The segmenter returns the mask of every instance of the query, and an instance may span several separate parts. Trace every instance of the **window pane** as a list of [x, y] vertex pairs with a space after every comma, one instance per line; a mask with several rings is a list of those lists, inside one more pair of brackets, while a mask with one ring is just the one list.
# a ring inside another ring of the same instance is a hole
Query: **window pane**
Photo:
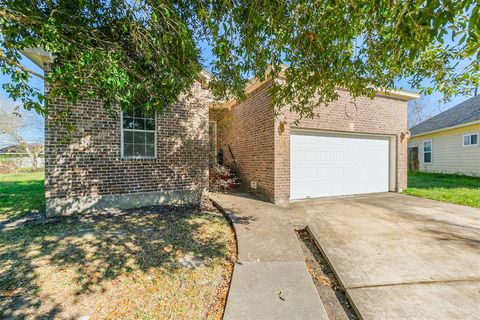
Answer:
[[429, 151], [428, 153], [424, 153], [424, 162], [426, 163], [430, 163], [431, 161], [431, 154]]
[[155, 133], [153, 132], [147, 132], [145, 133], [146, 137], [146, 141], [145, 139], [146, 144], [153, 144], [151, 145], [155, 144]]
[[134, 143], [137, 144], [144, 144], [145, 142], [145, 132], [134, 132]]
[[155, 146], [153, 145], [146, 145], [146, 156], [153, 157], [155, 156]]
[[467, 135], [465, 137], [464, 135], [464, 139], [463, 142], [464, 146], [469, 146], [470, 144], [470, 137], [471, 136]]
[[134, 125], [133, 118], [128, 117], [124, 117], [123, 120], [123, 128], [130, 129], [134, 129]]
[[134, 118], [134, 129], [139, 130], [144, 130], [145, 124], [145, 120], [142, 118]]
[[133, 144], [124, 144], [124, 155], [125, 157], [129, 157], [134, 155], [133, 150]]
[[134, 142], [133, 137], [133, 132], [129, 131], [124, 131], [124, 143], [132, 143]]
[[471, 145], [475, 145], [478, 144], [478, 134], [473, 134], [475, 135], [471, 135], [470, 141]]
[[428, 142], [424, 142], [424, 152], [430, 152], [431, 150], [431, 143], [429, 140]]
[[145, 129], [148, 130], [153, 130], [151, 131], [155, 130], [155, 120], [153, 119], [147, 119], [146, 121], [146, 125]]
[[142, 144], [140, 145], [135, 144], [134, 147], [134, 155], [137, 156], [145, 156], [145, 145]]

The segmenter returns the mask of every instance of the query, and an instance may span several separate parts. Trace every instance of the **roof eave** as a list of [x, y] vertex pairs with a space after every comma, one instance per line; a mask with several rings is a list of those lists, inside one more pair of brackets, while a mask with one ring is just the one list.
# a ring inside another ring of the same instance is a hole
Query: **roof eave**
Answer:
[[[420, 98], [420, 94], [408, 91], [403, 90], [387, 89], [382, 89], [374, 88], [377, 95], [399, 99], [406, 102]], [[245, 89], [245, 94], [248, 95], [259, 87], [266, 82], [272, 78], [266, 76], [264, 80], [260, 80], [256, 78], [252, 78], [248, 83]], [[228, 101], [222, 106], [225, 108], [230, 108], [237, 103], [237, 99], [232, 99]], [[279, 78], [284, 78], [284, 73], [283, 71], [279, 74]]]
[[404, 90], [386, 89], [375, 89], [377, 95], [381, 95], [383, 96], [396, 98], [407, 102], [413, 100], [420, 98], [421, 95], [417, 93]]
[[458, 125], [452, 126], [447, 127], [429, 131], [424, 132], [416, 134], [412, 134], [411, 137], [412, 138], [418, 137], [426, 135], [440, 132], [445, 131], [451, 130], [464, 127], [473, 125], [480, 124], [480, 120], [470, 121], [472, 122], [463, 123]]
[[45, 63], [53, 63], [54, 59], [54, 57], [52, 53], [47, 51], [43, 48], [27, 48], [23, 50], [22, 51], [23, 56], [24, 55], [39, 67], [43, 70], [45, 70]]

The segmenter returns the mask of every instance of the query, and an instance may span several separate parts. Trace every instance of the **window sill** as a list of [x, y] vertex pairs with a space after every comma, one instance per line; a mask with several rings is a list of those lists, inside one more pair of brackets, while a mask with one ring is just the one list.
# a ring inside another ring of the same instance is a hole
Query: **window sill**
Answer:
[[125, 161], [135, 160], [146, 161], [156, 160], [158, 158], [156, 157], [121, 157], [120, 160]]

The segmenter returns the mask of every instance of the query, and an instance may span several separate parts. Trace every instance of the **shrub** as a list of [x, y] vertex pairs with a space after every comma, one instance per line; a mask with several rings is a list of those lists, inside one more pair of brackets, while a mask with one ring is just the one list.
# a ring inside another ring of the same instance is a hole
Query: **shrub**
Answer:
[[228, 190], [233, 189], [237, 187], [237, 179], [230, 169], [224, 166], [216, 164], [210, 168], [209, 183], [209, 190], [215, 192], [225, 192]]

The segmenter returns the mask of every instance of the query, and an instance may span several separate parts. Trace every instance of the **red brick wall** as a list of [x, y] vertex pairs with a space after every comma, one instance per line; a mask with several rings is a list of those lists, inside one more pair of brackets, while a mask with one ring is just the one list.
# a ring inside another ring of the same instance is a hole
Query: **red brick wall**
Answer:
[[[354, 103], [347, 91], [339, 90], [340, 97], [337, 101], [316, 109], [317, 117], [313, 119], [301, 119], [297, 127], [349, 133], [365, 133], [395, 136], [396, 152], [395, 189], [399, 191], [407, 187], [407, 139], [402, 140], [401, 135], [407, 128], [407, 102], [390, 97], [378, 96], [374, 99], [363, 97], [357, 98]], [[295, 114], [290, 112], [286, 106], [283, 110], [283, 115], [275, 120], [275, 202], [281, 202], [288, 201], [290, 196], [290, 134], [291, 124], [299, 117]], [[280, 135], [278, 129], [281, 121], [285, 121], [284, 132]]]
[[[179, 102], [163, 115], [157, 115], [157, 158], [153, 160], [126, 160], [121, 158], [121, 138], [120, 109], [114, 110], [114, 117], [106, 113], [99, 99], [84, 99], [75, 105], [71, 105], [61, 98], [56, 98], [49, 106], [49, 114], [46, 120], [45, 149], [46, 159], [46, 199], [119, 194], [177, 190], [192, 190], [205, 183], [208, 172], [208, 106], [206, 101], [210, 100], [209, 92], [201, 88], [200, 84], [196, 83], [193, 88], [195, 99], [182, 97]], [[59, 123], [54, 120], [61, 111], [69, 110], [69, 115], [64, 123]], [[65, 141], [66, 136], [65, 123], [76, 128], [69, 141]]]
[[[255, 91], [243, 102], [233, 107], [222, 115], [222, 119], [212, 119], [222, 124], [219, 131], [219, 146], [223, 148], [226, 164], [236, 171], [245, 187], [250, 188], [250, 181], [257, 181], [258, 191], [264, 194], [273, 202], [284, 202], [289, 200], [290, 194], [290, 131], [294, 121], [299, 118], [296, 114], [289, 112], [288, 107], [283, 108], [283, 114], [276, 119], [270, 105], [268, 90], [272, 82], [267, 82]], [[327, 106], [316, 109], [317, 117], [313, 119], [302, 119], [296, 127], [350, 133], [363, 133], [389, 135], [394, 138], [396, 151], [395, 168], [395, 190], [401, 190], [407, 187], [407, 140], [401, 138], [401, 133], [407, 129], [407, 102], [390, 97], [378, 96], [374, 99], [364, 98], [357, 98], [354, 102], [346, 91], [339, 90], [340, 97], [338, 101], [331, 103]], [[229, 144], [236, 159], [236, 164], [228, 152]]]
[[[226, 165], [233, 169], [243, 186], [249, 188], [252, 181], [257, 181], [257, 191], [267, 196], [270, 200], [274, 201], [274, 113], [270, 106], [270, 97], [268, 93], [268, 89], [272, 83], [266, 83], [251, 93], [246, 100], [232, 107], [231, 110], [223, 114], [221, 119], [214, 119], [211, 111], [211, 119], [218, 122], [219, 148], [222, 148]], [[228, 146], [229, 146], [235, 158], [235, 162], [231, 155]], [[219, 113], [216, 114], [217, 118]]]

